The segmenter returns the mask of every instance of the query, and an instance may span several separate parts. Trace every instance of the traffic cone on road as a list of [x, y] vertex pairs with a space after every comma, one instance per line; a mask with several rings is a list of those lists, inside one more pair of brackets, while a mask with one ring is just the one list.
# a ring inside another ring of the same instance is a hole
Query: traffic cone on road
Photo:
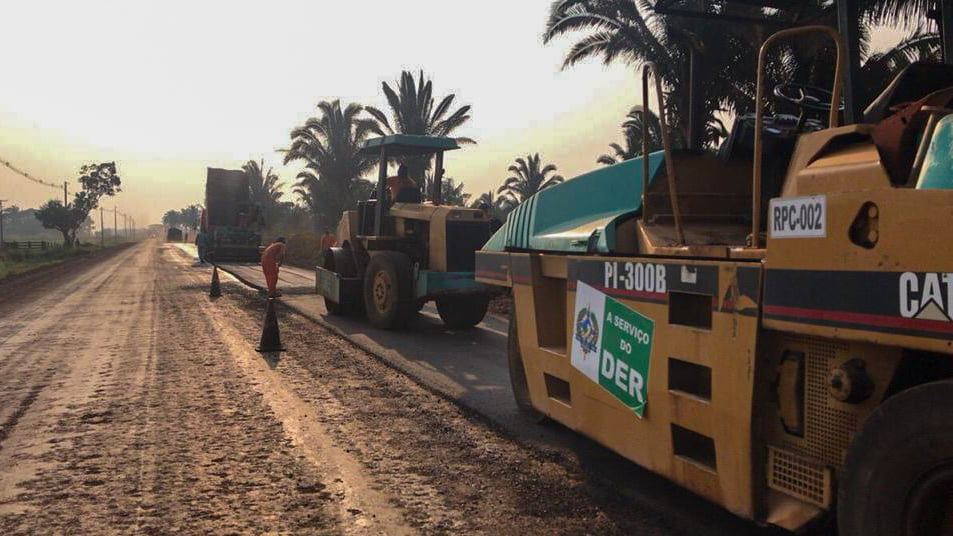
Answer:
[[274, 302], [274, 298], [269, 298], [261, 337], [259, 345], [256, 349], [259, 353], [278, 352], [286, 351], [281, 343], [278, 322]]
[[212, 279], [211, 284], [209, 296], [213, 298], [221, 297], [221, 290], [219, 277], [217, 269], [217, 265], [213, 269]]

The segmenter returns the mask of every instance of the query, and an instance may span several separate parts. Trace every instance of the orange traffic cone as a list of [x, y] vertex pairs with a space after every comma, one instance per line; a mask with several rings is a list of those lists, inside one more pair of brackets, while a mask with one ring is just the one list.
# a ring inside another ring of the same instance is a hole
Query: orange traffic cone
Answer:
[[278, 322], [273, 298], [269, 298], [262, 332], [260, 342], [256, 350], [261, 353], [276, 352], [281, 352], [286, 350], [281, 343]]
[[221, 297], [221, 290], [219, 277], [216, 265], [213, 270], [211, 285], [210, 289], [209, 296], [213, 298]]

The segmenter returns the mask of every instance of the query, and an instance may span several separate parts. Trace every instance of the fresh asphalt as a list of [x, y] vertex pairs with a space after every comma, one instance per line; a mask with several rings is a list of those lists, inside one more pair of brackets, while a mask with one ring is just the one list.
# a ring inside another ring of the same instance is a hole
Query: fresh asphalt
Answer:
[[[415, 379], [426, 387], [472, 411], [491, 425], [523, 443], [554, 454], [578, 459], [590, 476], [644, 507], [655, 511], [669, 523], [688, 534], [706, 535], [723, 534], [775, 534], [776, 530], [759, 528], [649, 472], [580, 435], [555, 423], [537, 424], [528, 421], [519, 413], [511, 394], [506, 351], [507, 319], [490, 313], [476, 328], [469, 330], [451, 330], [444, 326], [432, 304], [428, 304], [404, 331], [378, 330], [362, 320], [328, 315], [321, 297], [315, 294], [315, 271], [285, 265], [280, 271], [278, 288], [282, 293], [281, 302], [290, 309], [334, 331], [385, 362]], [[257, 264], [226, 263], [218, 265], [220, 269], [244, 284], [262, 291], [266, 283], [261, 269]], [[195, 258], [195, 246], [179, 243], [180, 253]]]

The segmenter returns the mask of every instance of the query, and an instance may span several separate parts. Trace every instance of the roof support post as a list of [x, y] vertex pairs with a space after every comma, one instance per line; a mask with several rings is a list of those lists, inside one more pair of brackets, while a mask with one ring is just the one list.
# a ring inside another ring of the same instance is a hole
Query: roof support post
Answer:
[[[847, 58], [846, 56], [847, 75], [844, 79], [844, 124], [853, 124], [862, 116], [862, 108], [858, 98], [857, 84], [859, 83], [860, 61], [859, 22], [859, 13], [858, 0], [837, 0], [838, 30], [846, 44]], [[836, 107], [839, 103], [834, 102], [832, 106]]]
[[701, 112], [699, 84], [700, 80], [698, 74], [698, 53], [694, 45], [690, 45], [689, 52], [689, 103], [688, 142], [688, 149], [697, 149], [701, 148], [705, 127], [701, 119]]
[[374, 236], [381, 236], [382, 222], [385, 212], [384, 208], [387, 201], [385, 198], [385, 188], [387, 168], [387, 156], [386, 147], [382, 145], [380, 152], [380, 159], [379, 174], [377, 188], [377, 198], [375, 210]]
[[436, 154], [433, 185], [432, 186], [433, 190], [431, 197], [434, 205], [440, 205], [442, 202], [442, 194], [443, 164], [444, 151], [438, 151]]
[[953, 65], [953, 5], [947, 2], [941, 0], [936, 3], [937, 8], [939, 11], [939, 23], [942, 48], [942, 59], [944, 63]]

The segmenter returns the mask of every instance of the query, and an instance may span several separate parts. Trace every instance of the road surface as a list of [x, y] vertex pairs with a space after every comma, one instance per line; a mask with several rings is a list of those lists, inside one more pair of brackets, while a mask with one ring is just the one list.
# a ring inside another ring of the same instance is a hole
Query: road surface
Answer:
[[[225, 276], [222, 298], [208, 298], [209, 268], [194, 265], [186, 250], [149, 240], [103, 257], [0, 285], [0, 529], [5, 534], [216, 534], [740, 534], [756, 529], [625, 464], [597, 446], [557, 426], [509, 428], [413, 374], [409, 374], [290, 308], [279, 308], [286, 353], [261, 355], [255, 352], [265, 303], [258, 293]], [[435, 367], [464, 392], [492, 389], [507, 399], [502, 387], [474, 374], [476, 361], [458, 350], [454, 370], [447, 372], [451, 359], [428, 365], [430, 357], [409, 357], [416, 367]], [[393, 343], [393, 352], [410, 356], [406, 339]]]
[[[668, 518], [678, 529], [677, 533], [706, 534], [777, 534], [771, 530], [758, 530], [717, 507], [638, 467], [597, 444], [557, 424], [539, 425], [529, 423], [519, 414], [511, 393], [506, 352], [507, 318], [490, 314], [475, 329], [458, 331], [446, 329], [432, 304], [427, 304], [405, 331], [378, 330], [362, 320], [328, 315], [321, 298], [315, 294], [315, 274], [313, 270], [285, 266], [280, 269], [278, 287], [283, 293], [281, 300], [289, 309], [332, 330], [440, 395], [473, 411], [521, 442], [561, 458], [575, 460], [582, 465], [589, 476], [616, 490], [630, 500]], [[251, 288], [264, 293], [265, 283], [260, 265], [231, 263], [222, 266], [227, 273]], [[194, 257], [196, 253], [194, 245], [178, 244], [185, 256]]]

